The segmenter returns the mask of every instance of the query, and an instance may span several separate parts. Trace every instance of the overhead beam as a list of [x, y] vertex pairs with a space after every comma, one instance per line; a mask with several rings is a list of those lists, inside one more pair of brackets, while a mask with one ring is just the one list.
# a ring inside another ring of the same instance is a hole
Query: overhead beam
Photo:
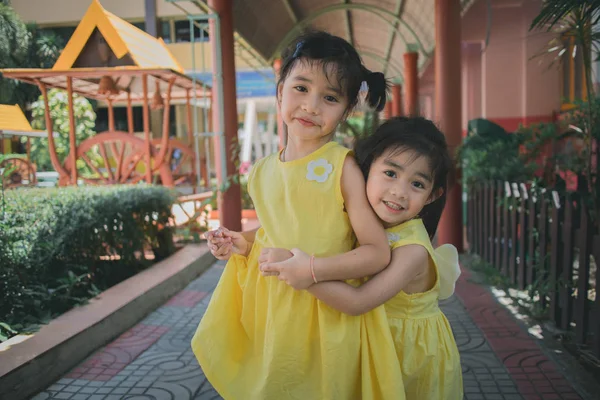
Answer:
[[[344, 13], [346, 14], [345, 18], [346, 22], [346, 29], [349, 43], [354, 47], [355, 47], [351, 18], [351, 12], [352, 11], [348, 10]], [[349, 0], [342, 0], [343, 5], [344, 4], [349, 4]]]
[[[382, 68], [383, 67], [386, 61], [384, 57], [369, 49], [365, 49], [363, 48], [359, 50], [358, 51], [361, 56], [363, 56], [372, 59], [381, 64]], [[403, 80], [403, 74], [402, 70], [399, 66], [390, 63], [390, 67], [393, 68], [394, 72], [397, 73], [401, 80], [402, 82]], [[398, 82], [398, 79], [394, 80]]]
[[[396, 31], [398, 27], [397, 21], [394, 21], [394, 25], [393, 29], [391, 29], [385, 57], [386, 61], [384, 65], [383, 72], [385, 75], [387, 72], [388, 66], [392, 51], [394, 40], [396, 35]], [[396, 7], [393, 13], [399, 18], [401, 18], [405, 2], [402, 0], [396, 0]]]
[[279, 56], [284, 47], [290, 43], [302, 29], [317, 18], [332, 12], [351, 10], [358, 10], [368, 12], [376, 15], [395, 30], [400, 38], [408, 45], [408, 43], [402, 32], [396, 27], [392, 21], [396, 22], [406, 28], [414, 40], [412, 43], [416, 43], [423, 54], [424, 58], [429, 58], [430, 55], [424, 47], [420, 39], [413, 28], [405, 21], [398, 17], [390, 11], [381, 7], [370, 5], [354, 3], [344, 3], [346, 4], [331, 5], [317, 10], [297, 23], [294, 27], [292, 27], [278, 45], [276, 49], [269, 59], [270, 63]]
[[285, 7], [288, 14], [292, 20], [294, 24], [298, 23], [298, 18], [292, 6], [289, 1], [290, 0], [282, 0], [282, 2]]

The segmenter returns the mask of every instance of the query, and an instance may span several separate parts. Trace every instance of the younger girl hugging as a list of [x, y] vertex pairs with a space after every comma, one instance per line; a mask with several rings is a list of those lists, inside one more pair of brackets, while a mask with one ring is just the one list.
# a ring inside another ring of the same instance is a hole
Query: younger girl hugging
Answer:
[[278, 275], [280, 279], [297, 288], [310, 286], [307, 291], [334, 308], [350, 315], [360, 315], [384, 303], [400, 366], [407, 399], [457, 400], [463, 397], [462, 377], [459, 353], [448, 321], [438, 306], [438, 300], [447, 298], [453, 293], [455, 283], [460, 273], [456, 248], [447, 244], [434, 250], [431, 243], [445, 204], [448, 174], [451, 168], [451, 162], [444, 136], [431, 121], [418, 117], [412, 118], [396, 117], [382, 124], [374, 134], [356, 145], [356, 158], [366, 180], [367, 198], [372, 208], [385, 226], [392, 254], [391, 262], [387, 267], [358, 288], [343, 282], [321, 282], [334, 280], [326, 272], [330, 260], [312, 257], [303, 250], [292, 249], [293, 256], [285, 261], [272, 262], [284, 253], [278, 249], [264, 249], [260, 259], [261, 269], [265, 275]]
[[365, 181], [358, 165], [347, 149], [332, 141], [336, 128], [357, 103], [362, 82], [368, 85], [367, 104], [380, 111], [385, 104], [386, 84], [383, 74], [370, 72], [364, 67], [356, 50], [343, 39], [317, 31], [298, 38], [284, 54], [277, 90], [278, 106], [287, 129], [288, 141], [284, 150], [257, 161], [248, 176], [248, 188], [261, 226], [257, 231], [240, 233], [223, 229], [208, 234], [211, 251], [220, 258], [230, 258], [192, 341], [192, 348], [206, 376], [220, 395], [227, 399], [285, 400], [290, 399], [404, 399], [400, 370], [384, 309], [380, 307], [362, 316], [350, 316], [328, 306], [306, 291], [298, 291], [275, 279], [265, 279], [260, 272], [257, 261], [263, 248], [301, 248], [327, 262], [327, 268], [320, 268], [319, 273], [331, 280], [359, 278], [379, 273], [390, 261], [389, 245], [383, 226], [369, 205], [365, 190]]

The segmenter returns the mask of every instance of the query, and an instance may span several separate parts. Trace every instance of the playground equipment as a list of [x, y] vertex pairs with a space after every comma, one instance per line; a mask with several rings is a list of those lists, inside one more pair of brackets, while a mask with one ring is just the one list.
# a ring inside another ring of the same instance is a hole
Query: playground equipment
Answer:
[[[3, 76], [37, 85], [40, 89], [45, 102], [45, 118], [47, 131], [52, 132], [52, 120], [48, 104], [48, 88], [66, 89], [68, 95], [70, 128], [69, 133], [71, 151], [64, 162], [59, 161], [52, 135], [47, 135], [52, 166], [59, 172], [59, 185], [98, 184], [136, 183], [144, 180], [149, 183], [160, 183], [166, 186], [185, 184], [197, 186], [203, 180], [205, 188], [209, 186], [208, 167], [201, 168], [206, 155], [200, 155], [192, 121], [192, 96], [196, 99], [210, 97], [210, 88], [184, 74], [183, 69], [174, 58], [161, 39], [155, 38], [105, 10], [97, 0], [93, 1], [52, 69], [2, 69]], [[75, 120], [73, 112], [73, 97], [74, 93], [106, 103], [108, 112], [108, 129], [77, 144], [75, 135]], [[170, 110], [171, 102], [185, 101], [187, 117], [187, 143], [169, 136]], [[163, 109], [162, 128], [160, 139], [152, 139], [150, 127], [150, 109]], [[128, 132], [115, 129], [114, 106], [126, 104]], [[133, 105], [142, 105], [143, 115], [143, 139], [134, 135]], [[87, 173], [81, 172], [77, 162], [86, 166]], [[152, 95], [149, 88], [154, 88]]]
[[[18, 105], [0, 105], [0, 152], [3, 156], [0, 162], [0, 171], [10, 171], [2, 177], [4, 188], [12, 188], [26, 186], [33, 186], [37, 183], [36, 174], [36, 166], [31, 162], [30, 151], [31, 147], [30, 142], [30, 137], [45, 137], [46, 133], [42, 131], [33, 130], [27, 119]], [[25, 149], [20, 149], [22, 144], [19, 139], [26, 136], [27, 141], [25, 145]]]

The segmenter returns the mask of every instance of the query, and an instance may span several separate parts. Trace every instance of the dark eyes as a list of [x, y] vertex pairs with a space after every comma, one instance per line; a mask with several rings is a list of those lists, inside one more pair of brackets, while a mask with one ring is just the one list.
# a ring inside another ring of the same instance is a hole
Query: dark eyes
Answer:
[[[397, 176], [396, 172], [392, 170], [385, 170], [384, 173], [387, 177], [394, 178], [398, 177]], [[425, 189], [425, 185], [421, 182], [417, 181], [415, 181], [411, 184], [415, 187], [419, 189]]]
[[[333, 96], [328, 95], [324, 97], [326, 101], [331, 102], [337, 103], [338, 101], [338, 99], [337, 98]], [[304, 93], [308, 91], [306, 87], [299, 85], [300, 86], [295, 86], [294, 89], [300, 92]]]

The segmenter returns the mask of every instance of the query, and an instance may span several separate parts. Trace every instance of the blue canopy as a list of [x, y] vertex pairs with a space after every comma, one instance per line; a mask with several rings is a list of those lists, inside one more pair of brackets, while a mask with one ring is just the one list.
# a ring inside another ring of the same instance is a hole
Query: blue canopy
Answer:
[[[264, 69], [259, 72], [254, 70], [242, 71], [236, 71], [236, 86], [237, 98], [248, 98], [257, 97], [276, 96], [276, 88], [274, 72], [270, 69]], [[204, 81], [210, 84], [212, 83], [212, 72], [205, 72], [203, 73], [186, 73], [192, 77], [196, 76], [196, 79]]]

